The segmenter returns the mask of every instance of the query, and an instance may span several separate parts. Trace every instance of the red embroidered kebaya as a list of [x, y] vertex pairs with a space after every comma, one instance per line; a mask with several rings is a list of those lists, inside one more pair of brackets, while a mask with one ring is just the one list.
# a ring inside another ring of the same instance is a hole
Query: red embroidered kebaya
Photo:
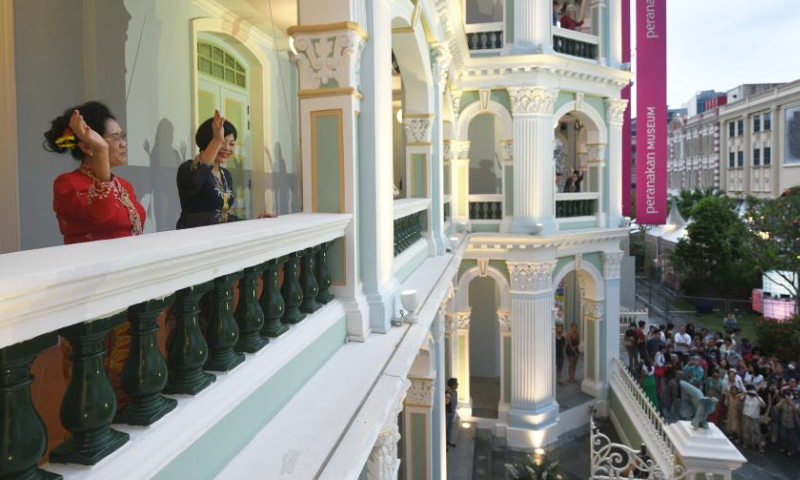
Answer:
[[53, 206], [65, 244], [78, 243], [97, 240], [118, 238], [142, 234], [146, 212], [137, 199], [132, 186], [125, 180], [113, 174], [111, 180], [104, 182], [95, 177], [90, 167], [83, 162], [80, 168], [57, 177], [54, 183], [54, 195]]

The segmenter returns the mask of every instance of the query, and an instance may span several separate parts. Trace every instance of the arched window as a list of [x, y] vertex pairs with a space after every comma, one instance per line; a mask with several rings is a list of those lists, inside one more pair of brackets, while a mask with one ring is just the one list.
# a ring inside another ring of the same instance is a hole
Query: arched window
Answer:
[[200, 41], [198, 44], [198, 71], [239, 87], [246, 89], [246, 72], [245, 67], [230, 54], [221, 48], [211, 43]]

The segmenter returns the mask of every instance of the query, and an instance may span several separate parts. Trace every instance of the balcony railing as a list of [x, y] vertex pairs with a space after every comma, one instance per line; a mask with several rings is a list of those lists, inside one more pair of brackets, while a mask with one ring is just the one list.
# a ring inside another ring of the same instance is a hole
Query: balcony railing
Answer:
[[640, 320], [647, 322], [649, 318], [649, 311], [646, 307], [644, 310], [634, 311], [629, 311], [622, 306], [620, 313], [620, 337], [623, 338], [629, 327], [636, 328]]
[[599, 193], [593, 192], [585, 193], [560, 193], [556, 194], [556, 218], [568, 218], [594, 216], [598, 213]]
[[[0, 256], [0, 367], [5, 373], [0, 383], [4, 435], [0, 439], [0, 477], [32, 479], [47, 448], [46, 426], [31, 400], [31, 364], [42, 351], [57, 344], [59, 335], [72, 347], [70, 381], [61, 401], [61, 423], [70, 435], [52, 451], [43, 469], [60, 473], [66, 480], [120, 478], [135, 470], [150, 477], [226, 416], [237, 386], [252, 388], [265, 360], [271, 361], [269, 342], [324, 306], [338, 305], [332, 294], [328, 257], [330, 244], [345, 234], [351, 215], [299, 214], [268, 220], [252, 221], [20, 252]], [[104, 369], [104, 339], [109, 330], [128, 322], [130, 341], [121, 382], [129, 404], [117, 412], [117, 398]], [[170, 305], [173, 339], [164, 357], [157, 341], [159, 317]], [[200, 328], [201, 296], [209, 298], [205, 330]], [[204, 390], [202, 398], [168, 397], [163, 394], [195, 395]], [[244, 363], [217, 383], [214, 372], [227, 372]], [[234, 304], [234, 288], [238, 283], [239, 303]], [[131, 454], [107, 457], [118, 449]], [[90, 469], [58, 464], [92, 465]], [[259, 281], [264, 283], [258, 295]]]
[[553, 26], [552, 28], [553, 34], [553, 49], [558, 53], [586, 59], [591, 60], [598, 60], [598, 54], [599, 38], [596, 36], [572, 30], [565, 29]]
[[469, 216], [470, 220], [481, 220], [498, 221], [503, 219], [503, 211], [502, 204], [503, 198], [502, 194], [483, 194], [479, 195], [469, 195]]
[[501, 22], [493, 22], [495, 23], [471, 24], [466, 24], [465, 29], [467, 44], [469, 51], [497, 51], [502, 49], [504, 45], [504, 24]]
[[443, 223], [447, 223], [451, 218], [451, 195], [444, 195], [443, 204]]
[[409, 199], [394, 200], [394, 255], [397, 256], [413, 245], [422, 238], [423, 225], [422, 214], [427, 210], [430, 205], [430, 199], [424, 198], [409, 198]]

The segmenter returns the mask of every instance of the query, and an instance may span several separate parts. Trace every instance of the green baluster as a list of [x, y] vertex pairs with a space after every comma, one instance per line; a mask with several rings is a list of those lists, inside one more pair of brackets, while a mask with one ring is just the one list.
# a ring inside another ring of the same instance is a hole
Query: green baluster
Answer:
[[396, 220], [393, 222], [394, 226], [393, 232], [394, 236], [394, 255], [396, 256], [400, 253], [399, 232], [399, 222], [400, 221]]
[[0, 376], [0, 430], [3, 434], [0, 438], [0, 479], [61, 480], [62, 476], [36, 468], [37, 464], [46, 451], [47, 443], [47, 432], [44, 423], [34, 407], [31, 397], [30, 388], [34, 378], [30, 373], [31, 364], [42, 351], [58, 343], [58, 334], [49, 333], [30, 340], [0, 349], [0, 368], [2, 372]]
[[209, 357], [203, 369], [211, 371], [230, 371], [245, 360], [244, 355], [233, 350], [239, 339], [239, 330], [233, 313], [233, 284], [242, 277], [242, 273], [219, 276], [214, 282], [215, 288], [212, 294], [212, 306], [211, 313], [206, 330], [206, 337], [209, 348]]
[[331, 274], [327, 263], [328, 259], [328, 250], [334, 242], [328, 242], [320, 245], [320, 247], [316, 257], [316, 274], [319, 291], [316, 298], [317, 302], [324, 304], [326, 304], [333, 300], [334, 296], [329, 291], [332, 283]]
[[245, 268], [243, 277], [239, 284], [239, 301], [234, 314], [238, 324], [239, 332], [239, 340], [234, 349], [238, 352], [255, 353], [268, 344], [269, 340], [260, 334], [264, 325], [265, 317], [257, 295], [258, 278], [262, 275], [263, 265]]
[[169, 371], [168, 384], [164, 389], [164, 393], [173, 394], [184, 394], [195, 395], [207, 387], [217, 379], [214, 375], [203, 371], [203, 367], [208, 357], [208, 346], [198, 323], [200, 311], [199, 303], [202, 296], [213, 289], [212, 281], [183, 289], [176, 293], [175, 313], [177, 318], [175, 330], [169, 346], [168, 355]]
[[279, 269], [285, 258], [271, 260], [265, 263], [265, 267], [263, 275], [263, 286], [262, 295], [260, 301], [265, 319], [261, 332], [262, 337], [277, 337], [289, 330], [288, 326], [280, 321], [285, 311], [285, 303], [280, 291], [279, 284]]
[[168, 375], [168, 368], [157, 342], [158, 325], [157, 320], [164, 308], [174, 302], [174, 295], [163, 299], [153, 300], [132, 306], [128, 310], [131, 340], [130, 349], [122, 374], [122, 385], [130, 400], [128, 404], [116, 415], [115, 422], [146, 426], [152, 424], [177, 407], [177, 400], [164, 397], [161, 393], [167, 383]]
[[318, 284], [315, 275], [315, 259], [318, 248], [315, 247], [304, 250], [302, 260], [303, 267], [301, 272], [300, 281], [303, 291], [303, 301], [299, 309], [304, 313], [311, 314], [323, 307], [316, 300], [319, 290]]
[[306, 315], [299, 310], [299, 308], [303, 301], [303, 292], [298, 279], [298, 273], [301, 254], [298, 251], [289, 255], [284, 267], [284, 276], [281, 291], [285, 304], [285, 311], [281, 322], [292, 324], [298, 323], [304, 319]]
[[61, 404], [60, 415], [62, 425], [72, 434], [67, 440], [51, 452], [50, 461], [56, 463], [75, 463], [83, 465], [94, 465], [129, 441], [129, 435], [111, 428], [111, 423], [116, 412], [117, 403], [116, 394], [106, 375], [103, 359], [105, 353], [103, 341], [110, 330], [125, 321], [125, 312], [107, 318], [79, 324], [64, 328], [59, 333], [69, 341], [71, 346], [72, 374]]

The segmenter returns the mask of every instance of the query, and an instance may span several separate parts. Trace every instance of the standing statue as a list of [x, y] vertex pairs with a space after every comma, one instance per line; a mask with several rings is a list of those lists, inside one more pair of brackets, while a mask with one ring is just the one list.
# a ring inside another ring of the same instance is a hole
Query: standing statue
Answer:
[[682, 396], [683, 400], [688, 401], [689, 409], [691, 413], [691, 426], [696, 429], [699, 428], [708, 429], [708, 424], [707, 417], [715, 411], [718, 400], [717, 398], [705, 397], [702, 391], [693, 385], [681, 379], [680, 383]]
[[554, 159], [556, 175], [556, 184], [557, 192], [563, 192], [566, 181], [565, 173], [567, 169], [565, 159], [566, 151], [564, 143], [558, 138], [556, 138], [554, 144], [554, 151], [553, 155]]

